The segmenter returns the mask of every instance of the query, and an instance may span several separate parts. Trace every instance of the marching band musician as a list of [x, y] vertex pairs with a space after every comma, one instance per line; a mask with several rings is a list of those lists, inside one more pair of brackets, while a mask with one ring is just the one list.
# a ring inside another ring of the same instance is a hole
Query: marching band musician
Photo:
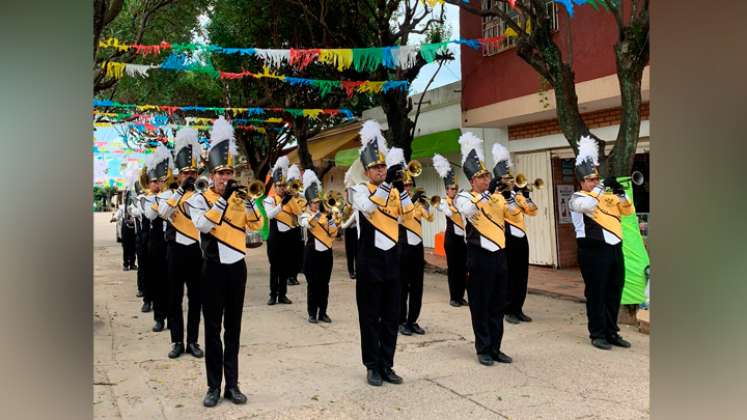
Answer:
[[333, 263], [332, 247], [338, 230], [339, 221], [334, 213], [322, 203], [321, 186], [319, 180], [312, 169], [306, 169], [303, 174], [304, 196], [307, 203], [307, 210], [299, 216], [299, 224], [307, 230], [308, 235], [305, 247], [304, 264], [304, 274], [307, 280], [307, 307], [309, 316], [308, 321], [312, 323], [323, 322], [330, 323], [331, 321], [327, 313], [329, 286]]
[[448, 160], [441, 155], [435, 154], [433, 158], [433, 165], [439, 175], [443, 179], [446, 191], [446, 199], [440, 202], [437, 209], [446, 215], [446, 229], [444, 237], [444, 245], [447, 261], [447, 273], [450, 297], [450, 305], [454, 307], [465, 306], [469, 303], [464, 299], [466, 275], [466, 250], [464, 224], [463, 219], [454, 205], [454, 200], [458, 190], [454, 173]]
[[152, 329], [155, 333], [164, 330], [168, 311], [168, 269], [166, 257], [166, 247], [165, 234], [167, 226], [165, 220], [158, 215], [158, 208], [161, 202], [166, 200], [162, 192], [166, 182], [172, 172], [173, 160], [171, 153], [163, 144], [159, 143], [154, 151], [150, 156], [148, 167], [148, 173], [151, 194], [145, 197], [145, 204], [143, 208], [143, 213], [150, 221], [150, 227], [148, 247], [148, 258], [147, 283], [153, 304], [155, 324]]
[[186, 351], [199, 359], [204, 355], [199, 346], [198, 339], [201, 307], [199, 287], [202, 264], [202, 256], [199, 244], [199, 234], [190, 218], [186, 204], [194, 192], [194, 182], [196, 178], [201, 147], [198, 141], [198, 132], [194, 128], [185, 127], [177, 131], [175, 138], [175, 167], [178, 172], [178, 181], [180, 185], [179, 189], [166, 191], [159, 205], [159, 216], [169, 222], [166, 233], [169, 286], [169, 301], [168, 322], [170, 329], [172, 348], [168, 355], [169, 358], [177, 358], [185, 351], [184, 340], [184, 325], [182, 305], [185, 283], [187, 290], [188, 303]]
[[143, 215], [147, 195], [151, 194], [146, 172], [145, 166], [142, 171], [145, 176], [134, 182], [136, 186], [140, 186], [140, 190], [133, 205], [133, 215], [135, 219], [136, 233], [137, 238], [136, 245], [136, 249], [138, 264], [137, 280], [138, 290], [137, 297], [143, 297], [142, 312], [146, 313], [152, 311], [152, 301], [148, 291], [147, 280], [148, 249], [150, 226], [150, 220]]
[[288, 167], [289, 163], [287, 156], [281, 156], [277, 160], [272, 170], [272, 176], [276, 195], [266, 197], [263, 202], [266, 213], [269, 220], [269, 235], [267, 241], [267, 251], [270, 264], [270, 296], [267, 305], [275, 305], [276, 303], [291, 304], [291, 300], [287, 298], [287, 279], [292, 276], [294, 264], [288, 262], [288, 256], [293, 255], [300, 231], [298, 227], [298, 217], [303, 211], [303, 203], [292, 193], [288, 191], [287, 186]]
[[119, 220], [121, 228], [121, 239], [123, 254], [123, 271], [137, 270], [136, 259], [136, 237], [134, 217], [132, 213], [132, 207], [133, 199], [129, 188], [123, 192], [124, 199], [124, 203], [120, 205], [111, 222]]
[[[300, 284], [297, 278], [298, 273], [302, 272], [304, 253], [304, 230], [298, 225], [296, 216], [296, 226], [291, 229], [290, 235], [295, 237], [296, 241], [292, 243], [291, 253], [292, 263], [291, 261], [292, 267], [286, 280], [287, 285], [298, 285]], [[301, 175], [300, 168], [295, 163], [289, 167], [287, 174], [287, 183], [291, 183], [295, 180], [300, 183], [301, 179]], [[303, 204], [301, 208], [303, 211]]]
[[[569, 202], [569, 207], [576, 234], [578, 249], [578, 260], [585, 286], [586, 307], [591, 344], [596, 348], [610, 350], [612, 345], [626, 348], [632, 345], [620, 336], [617, 322], [625, 275], [622, 245], [622, 230], [620, 218], [634, 213], [633, 205], [627, 198], [624, 189], [614, 177], [609, 177], [600, 183], [598, 171], [598, 143], [590, 137], [584, 135], [579, 142], [579, 148], [575, 166], [576, 174], [582, 189], [574, 193]], [[605, 187], [610, 187], [612, 192], [605, 192]]]
[[346, 205], [342, 215], [346, 218], [341, 225], [344, 234], [347, 268], [350, 279], [356, 279], [356, 261], [358, 236], [357, 223], [357, 212], [352, 210], [352, 198], [354, 191], [352, 188], [351, 169], [349, 168], [345, 175], [345, 186], [346, 184], [345, 195]]
[[[425, 265], [424, 250], [422, 240], [422, 220], [433, 222], [433, 215], [430, 211], [430, 204], [426, 201], [422, 190], [418, 190], [413, 194], [412, 190], [415, 180], [406, 170], [403, 179], [404, 190], [411, 195], [414, 206], [413, 210], [402, 215], [400, 222], [400, 248], [402, 264], [400, 266], [401, 290], [401, 303], [399, 332], [404, 335], [418, 334], [423, 335], [425, 331], [417, 322], [422, 304], [424, 269]], [[404, 155], [402, 161], [404, 165]]]
[[[506, 243], [504, 220], [505, 215], [519, 211], [501, 179], [497, 178], [491, 179], [491, 173], [485, 168], [482, 147], [482, 140], [467, 131], [459, 139], [463, 162], [463, 170], [472, 187], [470, 192], [462, 191], [457, 195], [455, 205], [466, 221], [467, 265], [468, 276], [467, 289], [478, 360], [482, 365], [491, 366], [494, 362], [511, 363], [512, 359], [500, 350], [503, 333], [503, 311], [505, 303], [507, 284], [507, 268], [504, 248]], [[500, 194], [496, 193], [500, 189]]]
[[512, 164], [508, 148], [496, 142], [492, 148], [493, 159], [496, 164], [494, 168], [494, 177], [506, 179], [511, 189], [511, 196], [516, 202], [519, 212], [507, 214], [505, 219], [506, 227], [506, 259], [508, 267], [508, 288], [505, 315], [505, 321], [514, 324], [533, 321], [530, 317], [523, 313], [523, 305], [526, 298], [528, 277], [529, 249], [524, 217], [536, 215], [537, 207], [530, 198], [528, 187], [520, 189], [515, 185], [515, 181], [511, 173]]
[[[236, 404], [244, 404], [248, 400], [238, 387], [238, 354], [247, 272], [245, 260], [247, 230], [258, 230], [262, 228], [263, 218], [252, 201], [233, 178], [234, 174], [234, 164], [237, 154], [232, 125], [221, 116], [215, 122], [211, 131], [207, 165], [214, 185], [203, 192], [193, 194], [188, 201], [189, 211], [194, 225], [200, 232], [200, 245], [204, 261], [200, 288], [205, 328], [205, 356], [208, 390], [203, 402], [205, 407], [212, 407], [218, 404], [222, 379], [225, 371], [225, 397]], [[225, 329], [222, 344], [220, 334], [222, 324]]]
[[397, 248], [399, 229], [398, 218], [414, 208], [409, 194], [404, 190], [402, 177], [403, 173], [402, 159], [385, 159], [386, 145], [378, 123], [366, 120], [360, 132], [361, 142], [360, 159], [369, 181], [367, 184], [356, 185], [353, 200], [354, 209], [360, 213], [358, 220], [358, 243], [356, 295], [361, 337], [362, 360], [367, 370], [367, 383], [373, 386], [381, 386], [383, 381], [398, 384], [403, 380], [392, 370], [396, 347], [400, 303], [399, 253]]

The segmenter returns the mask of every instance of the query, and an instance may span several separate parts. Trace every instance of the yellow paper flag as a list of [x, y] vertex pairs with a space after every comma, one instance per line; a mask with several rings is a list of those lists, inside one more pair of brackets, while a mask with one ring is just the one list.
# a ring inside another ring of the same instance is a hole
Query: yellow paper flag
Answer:
[[124, 63], [114, 62], [109, 62], [105, 63], [102, 63], [102, 67], [106, 70], [106, 77], [118, 79], [124, 75], [125, 65]]
[[353, 53], [352, 49], [320, 49], [319, 62], [337, 66], [337, 70], [340, 71], [350, 68], [353, 62]]
[[358, 87], [358, 93], [379, 93], [381, 90], [385, 82], [377, 81], [379, 82], [371, 81], [366, 81]]

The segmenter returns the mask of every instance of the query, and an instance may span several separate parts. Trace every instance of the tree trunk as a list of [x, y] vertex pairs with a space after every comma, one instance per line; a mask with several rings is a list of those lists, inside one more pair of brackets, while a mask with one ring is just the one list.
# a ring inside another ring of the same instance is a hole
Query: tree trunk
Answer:
[[394, 90], [381, 95], [380, 102], [383, 110], [387, 117], [388, 129], [386, 135], [389, 147], [398, 147], [403, 149], [406, 161], [411, 160], [412, 150], [411, 144], [413, 139], [412, 130], [413, 123], [408, 116], [412, 108], [411, 102], [408, 98], [408, 91]]

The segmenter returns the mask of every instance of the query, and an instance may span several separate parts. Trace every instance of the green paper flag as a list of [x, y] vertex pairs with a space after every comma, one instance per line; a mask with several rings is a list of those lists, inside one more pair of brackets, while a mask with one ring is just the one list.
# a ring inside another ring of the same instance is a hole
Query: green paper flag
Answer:
[[436, 55], [439, 51], [447, 46], [449, 42], [443, 42], [439, 43], [427, 44], [422, 44], [420, 50], [420, 54], [427, 63], [431, 63], [436, 59]]
[[[641, 235], [637, 216], [635, 212], [631, 215], [621, 217], [623, 236], [623, 249], [625, 269], [625, 282], [622, 295], [621, 304], [639, 304], [645, 301], [645, 289], [646, 285], [645, 270], [650, 264], [650, 260]], [[633, 202], [633, 193], [631, 179], [630, 177], [617, 177], [618, 181], [625, 187], [627, 198]]]
[[324, 98], [327, 94], [331, 93], [332, 89], [340, 86], [340, 80], [313, 80], [312, 83], [313, 86], [319, 89], [319, 94], [321, 98]]
[[353, 49], [353, 66], [357, 72], [371, 72], [377, 70], [381, 65], [383, 61], [384, 48], [360, 48], [358, 49]]

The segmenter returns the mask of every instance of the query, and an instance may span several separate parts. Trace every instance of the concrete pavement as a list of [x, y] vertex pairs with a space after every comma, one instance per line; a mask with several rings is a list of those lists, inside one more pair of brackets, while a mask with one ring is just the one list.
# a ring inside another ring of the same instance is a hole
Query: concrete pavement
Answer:
[[[426, 273], [421, 324], [428, 332], [424, 336], [399, 337], [394, 367], [406, 383], [373, 388], [365, 384], [365, 370], [361, 363], [354, 281], [348, 280], [343, 259], [336, 258], [331, 285], [329, 314], [334, 323], [310, 325], [306, 320], [306, 283], [301, 275], [301, 285], [288, 287], [292, 305], [265, 306], [269, 289], [265, 246], [252, 250], [247, 258], [248, 276], [240, 349], [240, 385], [250, 402], [242, 407], [223, 400], [216, 408], [206, 409], [200, 404], [206, 390], [204, 361], [185, 354], [175, 360], [166, 358], [170, 346], [168, 332], [152, 333], [153, 313], [140, 313], [140, 299], [136, 297], [135, 272], [121, 272], [121, 247], [114, 240], [114, 225], [108, 222], [109, 214], [94, 215], [94, 416], [103, 419], [288, 419], [350, 419], [373, 418], [432, 419], [537, 419], [628, 419], [649, 417], [649, 360], [648, 337], [625, 325], [621, 334], [634, 344], [631, 349], [597, 350], [589, 345], [583, 304], [536, 295], [528, 296], [525, 312], [536, 320], [530, 324], [506, 325], [502, 350], [514, 358], [513, 365], [480, 366], [476, 360], [468, 308], [454, 308], [448, 305], [448, 290], [444, 274]], [[204, 337], [201, 324], [200, 342]]]

